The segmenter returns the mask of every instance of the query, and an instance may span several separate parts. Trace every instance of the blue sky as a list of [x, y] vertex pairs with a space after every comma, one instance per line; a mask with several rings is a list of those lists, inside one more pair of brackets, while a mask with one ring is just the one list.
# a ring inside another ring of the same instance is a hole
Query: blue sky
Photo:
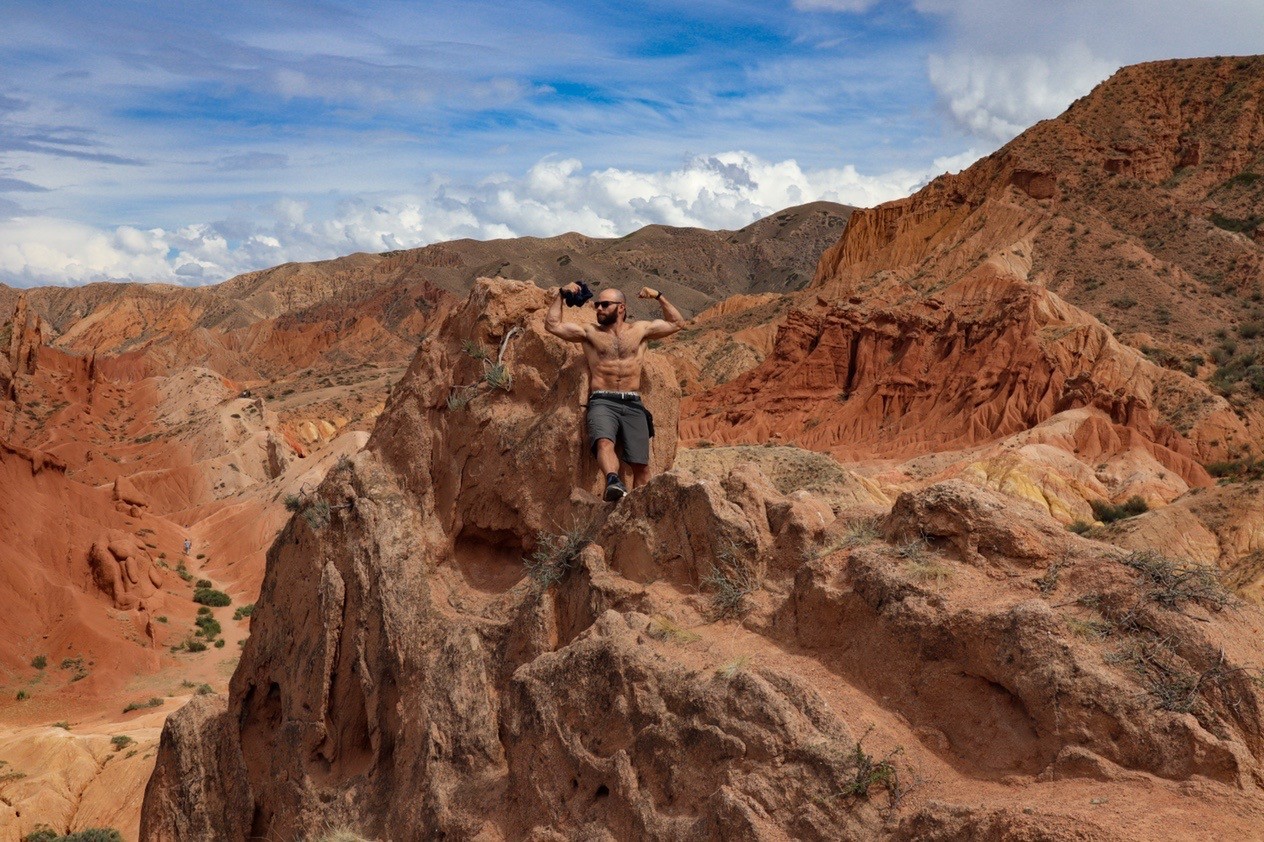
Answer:
[[1256, 51], [1264, 23], [1264, 0], [1205, 1], [1196, 14], [1173, 0], [1098, 2], [1055, 0], [797, 0], [758, 2], [469, 2], [445, 5], [404, 2], [98, 2], [0, 2], [0, 281], [20, 285], [126, 279], [202, 284], [279, 262], [412, 246], [449, 238], [583, 233], [614, 236], [651, 222], [734, 228], [789, 204], [823, 198], [867, 206], [906, 194], [937, 173], [965, 166], [1040, 118], [1052, 116], [1123, 64], [1149, 59]]

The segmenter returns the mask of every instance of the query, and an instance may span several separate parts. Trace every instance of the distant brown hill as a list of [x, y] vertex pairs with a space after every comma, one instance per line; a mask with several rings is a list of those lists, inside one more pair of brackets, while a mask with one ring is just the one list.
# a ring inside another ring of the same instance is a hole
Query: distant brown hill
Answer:
[[70, 288], [52, 287], [21, 291], [0, 285], [0, 306], [10, 313], [18, 295], [26, 295], [32, 309], [50, 324], [53, 344], [76, 352], [118, 353], [172, 340], [175, 335], [200, 328], [222, 333], [243, 330], [263, 320], [291, 316], [302, 321], [304, 312], [328, 303], [353, 311], [374, 303], [389, 327], [394, 327], [409, 311], [403, 291], [425, 285], [464, 297], [476, 277], [512, 277], [550, 286], [581, 279], [634, 291], [647, 284], [663, 290], [691, 313], [736, 293], [794, 291], [808, 284], [820, 253], [837, 239], [853, 208], [828, 202], [816, 202], [784, 210], [733, 232], [651, 225], [618, 239], [591, 238], [574, 232], [550, 238], [526, 237], [493, 241], [460, 240], [381, 254], [356, 254], [327, 261], [288, 264], [242, 275], [218, 285], [190, 289], [165, 285], [100, 283]]
[[[68, 371], [90, 365], [97, 377], [138, 382], [148, 377], [170, 377], [197, 367], [227, 378], [232, 387], [256, 389], [278, 415], [282, 431], [296, 448], [305, 449], [349, 429], [367, 429], [390, 384], [403, 370], [436, 307], [465, 294], [478, 276], [515, 276], [551, 286], [579, 279], [634, 291], [644, 284], [663, 289], [689, 314], [736, 293], [795, 290], [807, 284], [820, 254], [838, 235], [853, 209], [821, 201], [782, 211], [734, 232], [650, 226], [618, 239], [592, 238], [573, 233], [545, 239], [531, 237], [484, 242], [464, 240], [378, 255], [358, 254], [322, 262], [284, 265], [240, 276], [218, 285], [196, 288], [154, 284], [98, 284], [19, 291], [0, 286], [0, 307], [7, 301], [23, 323], [6, 327], [9, 344], [21, 337], [28, 357], [37, 346], [50, 361], [61, 353], [66, 359], [44, 366]], [[75, 402], [25, 389], [28, 394], [3, 412], [7, 434], [18, 444], [57, 448], [75, 475], [87, 466], [64, 449], [82, 450], [83, 435], [59, 429], [58, 417], [80, 424]], [[0, 380], [15, 382], [13, 396], [24, 390], [24, 372], [0, 373]], [[99, 461], [91, 472], [98, 481], [108, 480]], [[647, 304], [632, 301], [633, 313], [648, 314]], [[132, 445], [128, 438], [111, 446]]]

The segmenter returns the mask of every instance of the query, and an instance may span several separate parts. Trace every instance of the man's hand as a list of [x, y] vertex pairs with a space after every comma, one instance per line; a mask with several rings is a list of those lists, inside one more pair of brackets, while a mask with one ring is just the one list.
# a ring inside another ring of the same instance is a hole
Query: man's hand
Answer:
[[585, 328], [577, 324], [565, 322], [562, 317], [563, 305], [562, 293], [577, 293], [581, 291], [578, 283], [570, 283], [560, 288], [559, 293], [552, 301], [545, 317], [545, 331], [564, 340], [574, 342], [582, 342], [586, 335]]
[[663, 312], [663, 318], [651, 321], [647, 327], [643, 336], [645, 341], [662, 338], [673, 334], [681, 330], [685, 326], [685, 321], [679, 310], [666, 299], [660, 292], [649, 287], [643, 287], [638, 297], [644, 299], [649, 298], [658, 300]]

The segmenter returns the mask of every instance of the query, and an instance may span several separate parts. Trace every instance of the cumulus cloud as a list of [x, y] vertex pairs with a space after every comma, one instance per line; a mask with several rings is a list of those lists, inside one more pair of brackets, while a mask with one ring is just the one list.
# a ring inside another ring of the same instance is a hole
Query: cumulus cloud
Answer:
[[1006, 141], [1038, 121], [1058, 114], [1077, 98], [1085, 94], [1116, 68], [1112, 63], [1096, 58], [1082, 45], [1072, 45], [1059, 54], [1047, 57], [1038, 55], [993, 56], [968, 53], [930, 56], [928, 64], [929, 78], [955, 121], [977, 136]]
[[972, 153], [937, 161], [926, 170], [897, 170], [877, 175], [862, 174], [853, 167], [805, 169], [793, 160], [769, 161], [743, 151], [696, 156], [674, 170], [645, 171], [611, 168], [589, 171], [575, 158], [545, 158], [517, 176], [499, 174], [471, 183], [434, 182], [422, 191], [345, 200], [326, 213], [315, 213], [307, 203], [284, 198], [263, 209], [257, 219], [192, 224], [173, 230], [120, 227], [110, 232], [52, 217], [23, 217], [0, 221], [0, 279], [17, 285], [70, 284], [98, 280], [131, 280], [194, 284], [217, 282], [235, 274], [295, 260], [316, 260], [356, 251], [380, 252], [464, 237], [484, 239], [530, 235], [550, 236], [573, 230], [597, 237], [615, 237], [652, 223], [720, 229], [740, 227], [787, 206], [823, 199], [866, 207], [906, 195], [940, 172], [959, 169], [975, 157]]
[[1206, 0], [1193, 8], [1184, 0], [1120, 0], [1110, 3], [1075, 0], [1053, 3], [1043, 0], [914, 0], [914, 9], [940, 20], [946, 36], [931, 52], [927, 67], [929, 80], [951, 117], [960, 127], [981, 138], [1006, 141], [1036, 121], [1055, 116], [1121, 66], [1142, 61], [1208, 55], [1258, 52], [1258, 36], [1264, 29], [1264, 3], [1235, 0]]

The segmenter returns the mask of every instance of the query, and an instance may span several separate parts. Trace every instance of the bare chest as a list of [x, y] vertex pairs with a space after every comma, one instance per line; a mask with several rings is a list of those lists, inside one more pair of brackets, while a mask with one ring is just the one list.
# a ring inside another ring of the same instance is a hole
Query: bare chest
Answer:
[[639, 331], [629, 329], [619, 333], [611, 332], [594, 332], [590, 338], [591, 346], [598, 358], [604, 361], [627, 360], [635, 359], [639, 354], [641, 344]]

